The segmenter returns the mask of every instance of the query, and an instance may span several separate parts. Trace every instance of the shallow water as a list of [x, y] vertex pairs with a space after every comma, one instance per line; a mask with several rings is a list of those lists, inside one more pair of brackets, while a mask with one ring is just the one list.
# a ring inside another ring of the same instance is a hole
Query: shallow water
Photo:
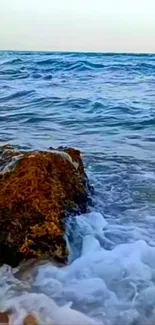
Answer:
[[[74, 323], [78, 319], [80, 324], [86, 322], [75, 315], [71, 317], [69, 305], [54, 313], [53, 299], [60, 307], [71, 301], [73, 310], [77, 310], [94, 319], [97, 324], [114, 325], [118, 324], [127, 325], [144, 324], [153, 325], [155, 321], [155, 172], [154, 164], [155, 156], [155, 55], [124, 55], [42, 53], [24, 53], [0, 52], [0, 144], [8, 143], [27, 149], [44, 149], [61, 145], [78, 147], [82, 152], [87, 173], [95, 189], [93, 213], [70, 220], [67, 227], [68, 244], [70, 248], [70, 265], [60, 269], [48, 262], [41, 265], [34, 265], [19, 272], [12, 270], [6, 266], [0, 269], [0, 310], [13, 307], [17, 310], [22, 312], [18, 316], [14, 313], [13, 323], [19, 323], [26, 313], [35, 310], [38, 316], [50, 323], [52, 317], [57, 324], [66, 324], [67, 314]], [[57, 317], [61, 314], [66, 316]]]

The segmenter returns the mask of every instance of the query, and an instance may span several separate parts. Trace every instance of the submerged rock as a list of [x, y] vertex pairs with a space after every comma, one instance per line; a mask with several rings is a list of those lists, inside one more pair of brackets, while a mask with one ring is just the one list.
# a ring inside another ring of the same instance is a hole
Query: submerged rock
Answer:
[[64, 237], [65, 231], [65, 219], [68, 214], [74, 215], [80, 213], [85, 213], [87, 209], [90, 188], [81, 157], [80, 156], [80, 151], [70, 148], [58, 148], [58, 150], [49, 149], [49, 151], [29, 152], [14, 151], [10, 146], [4, 146], [0, 148], [0, 251], [0, 264], [6, 263], [12, 266], [18, 265], [21, 260], [32, 258], [53, 258], [59, 262], [66, 263], [68, 255], [67, 245]]

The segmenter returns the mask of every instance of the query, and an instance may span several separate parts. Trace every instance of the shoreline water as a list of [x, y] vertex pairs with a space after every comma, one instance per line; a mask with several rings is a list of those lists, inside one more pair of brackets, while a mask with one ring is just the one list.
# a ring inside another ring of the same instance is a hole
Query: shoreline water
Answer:
[[[87, 175], [95, 189], [93, 214], [75, 218], [75, 224], [69, 222], [67, 234], [70, 251], [70, 263], [67, 268], [61, 269], [48, 263], [35, 267], [29, 278], [16, 279], [12, 272], [16, 271], [5, 266], [0, 269], [1, 279], [0, 301], [5, 305], [0, 305], [0, 310], [10, 303], [23, 308], [27, 313], [35, 309], [40, 310], [44, 302], [43, 294], [56, 302], [60, 307], [72, 301], [72, 308], [79, 311], [92, 318], [99, 320], [105, 325], [141, 325], [145, 324], [153, 325], [155, 320], [154, 302], [155, 298], [155, 176], [154, 166], [155, 156], [154, 146], [155, 138], [154, 134], [155, 116], [154, 108], [155, 98], [154, 90], [155, 70], [155, 55], [100, 55], [47, 53], [4, 53], [0, 52], [0, 79], [1, 83], [0, 94], [0, 135], [1, 143], [8, 143], [12, 145], [18, 145], [26, 150], [32, 150], [36, 148], [43, 150], [50, 147], [69, 146], [78, 148], [82, 152]], [[50, 311], [50, 305], [43, 311], [47, 315]], [[20, 306], [19, 299], [20, 295], [24, 295]], [[38, 301], [34, 295], [38, 294]]]

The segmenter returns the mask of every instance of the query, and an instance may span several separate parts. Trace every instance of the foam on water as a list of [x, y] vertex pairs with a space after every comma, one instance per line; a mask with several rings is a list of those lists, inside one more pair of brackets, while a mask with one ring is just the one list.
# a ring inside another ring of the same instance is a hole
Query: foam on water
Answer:
[[[0, 311], [10, 310], [13, 311], [11, 319], [12, 324], [20, 324], [27, 314], [32, 313], [37, 317], [39, 323], [54, 324], [103, 324], [107, 325], [124, 324], [154, 324], [155, 320], [155, 248], [148, 245], [145, 240], [133, 240], [129, 243], [119, 244], [112, 249], [105, 248], [107, 243], [106, 232], [114, 232], [114, 225], [108, 224], [100, 213], [92, 212], [90, 214], [82, 215], [70, 220], [67, 225], [68, 233], [67, 231], [68, 242], [71, 252], [71, 263], [67, 266], [61, 268], [49, 262], [22, 267], [21, 274], [17, 268], [13, 270], [9, 267], [5, 265], [0, 269]], [[115, 231], [123, 235], [125, 230], [125, 226], [116, 226]], [[137, 227], [137, 236], [140, 231]]]

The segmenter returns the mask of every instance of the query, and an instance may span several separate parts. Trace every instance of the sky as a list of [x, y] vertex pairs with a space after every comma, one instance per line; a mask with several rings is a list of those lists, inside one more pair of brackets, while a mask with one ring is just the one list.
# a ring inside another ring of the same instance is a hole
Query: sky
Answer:
[[106, 52], [112, 52], [155, 53], [155, 0], [0, 0], [0, 50], [13, 50], [58, 51], [83, 51]]

